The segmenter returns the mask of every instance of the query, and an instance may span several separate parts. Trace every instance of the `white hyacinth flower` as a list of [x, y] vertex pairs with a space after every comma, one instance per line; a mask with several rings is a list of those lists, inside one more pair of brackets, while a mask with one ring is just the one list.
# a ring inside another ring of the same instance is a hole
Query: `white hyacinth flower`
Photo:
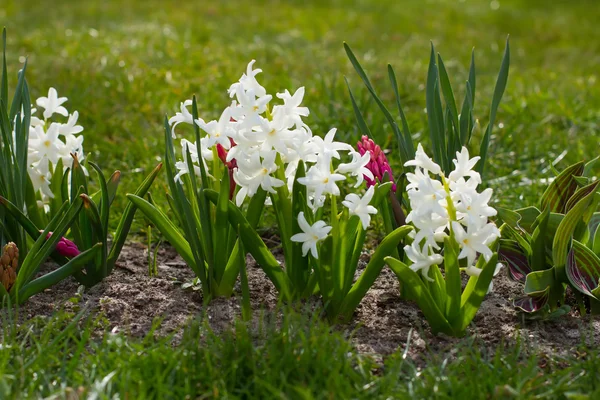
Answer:
[[415, 159], [405, 163], [404, 166], [413, 166], [422, 168], [435, 175], [441, 175], [441, 170], [440, 166], [433, 161], [425, 152], [421, 144], [419, 142], [417, 150], [415, 154]]
[[181, 123], [193, 124], [193, 117], [187, 108], [193, 104], [193, 100], [186, 100], [180, 104], [180, 112], [177, 112], [175, 116], [171, 117], [168, 121], [169, 125], [172, 125], [171, 129], [172, 137], [174, 138], [176, 137], [175, 132], [175, 127]]
[[318, 259], [317, 243], [321, 240], [325, 239], [332, 228], [331, 226], [327, 226], [325, 222], [320, 220], [311, 225], [306, 220], [303, 212], [298, 213], [298, 224], [303, 233], [297, 233], [291, 237], [291, 241], [302, 243], [302, 250], [304, 258], [308, 254], [309, 250], [314, 258]]
[[59, 97], [55, 88], [51, 87], [48, 92], [48, 97], [41, 97], [36, 100], [36, 104], [40, 107], [44, 108], [43, 115], [45, 119], [48, 119], [55, 113], [65, 116], [68, 116], [68, 112], [64, 106], [62, 106], [68, 99], [65, 97]]
[[420, 271], [422, 276], [429, 281], [434, 281], [429, 275], [429, 270], [432, 265], [440, 265], [443, 261], [443, 257], [439, 254], [434, 253], [430, 255], [428, 249], [420, 249], [414, 241], [413, 244], [405, 246], [404, 249], [406, 255], [412, 263], [410, 266], [410, 269], [416, 272]]
[[[419, 145], [414, 160], [407, 162], [404, 166], [415, 166], [415, 172], [407, 174], [408, 183], [407, 190], [411, 208], [406, 220], [414, 225], [416, 229], [413, 245], [405, 248], [407, 256], [415, 265], [413, 269], [423, 271], [426, 278], [427, 263], [440, 260], [436, 251], [440, 251], [442, 242], [451, 234], [461, 250], [457, 259], [466, 259], [468, 265], [472, 265], [479, 255], [487, 261], [492, 257], [493, 253], [489, 246], [501, 235], [494, 223], [488, 221], [488, 218], [497, 214], [496, 210], [488, 204], [492, 195], [492, 189], [487, 189], [479, 194], [477, 187], [481, 181], [480, 175], [473, 170], [480, 157], [470, 158], [467, 149], [463, 147], [461, 151], [456, 153], [456, 157], [453, 161], [455, 168], [446, 179], [438, 165], [433, 162]], [[464, 271], [468, 274], [477, 273], [471, 267]], [[433, 179], [430, 174], [438, 177]]]
[[373, 198], [375, 186], [371, 186], [366, 192], [362, 198], [356, 194], [352, 193], [347, 195], [342, 203], [345, 207], [346, 206], [349, 210], [350, 215], [356, 215], [359, 217], [363, 227], [363, 229], [367, 229], [370, 223], [371, 218], [371, 214], [377, 214], [377, 209], [369, 204]]

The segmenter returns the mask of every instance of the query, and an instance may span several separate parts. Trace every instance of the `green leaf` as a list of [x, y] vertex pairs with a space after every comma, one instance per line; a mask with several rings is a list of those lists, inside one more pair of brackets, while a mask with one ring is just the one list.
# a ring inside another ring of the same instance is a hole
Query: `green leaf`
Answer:
[[[284, 300], [291, 300], [291, 283], [277, 260], [271, 253], [254, 228], [250, 225], [248, 221], [236, 205], [229, 201], [228, 208], [228, 214], [230, 222], [234, 226], [239, 226], [240, 236], [243, 241], [245, 249], [250, 253], [272, 282]], [[205, 193], [207, 197], [211, 202], [215, 203], [218, 199], [218, 195], [215, 191], [206, 189]]]
[[180, 233], [177, 228], [165, 214], [146, 200], [136, 195], [131, 194], [127, 194], [127, 198], [134, 204], [136, 208], [139, 208], [146, 217], [151, 220], [154, 225], [158, 228], [161, 233], [177, 251], [177, 252], [192, 269], [196, 272], [197, 266], [189, 244], [186, 240]]
[[533, 206], [527, 207], [515, 210], [520, 216], [519, 225], [520, 227], [530, 233], [532, 233], [533, 229], [532, 227], [538, 217], [542, 213], [539, 209]]
[[103, 245], [99, 243], [91, 248], [81, 253], [60, 267], [53, 271], [24, 285], [18, 295], [19, 302], [22, 303], [32, 296], [45, 290], [79, 271], [87, 264], [93, 261]]
[[461, 273], [459, 265], [458, 256], [459, 253], [458, 244], [454, 238], [453, 232], [452, 234], [444, 239], [444, 269], [446, 277], [446, 289], [447, 297], [445, 313], [447, 320], [451, 323], [457, 319], [460, 316], [462, 283], [461, 280]]
[[[22, 287], [34, 277], [41, 265], [50, 255], [54, 250], [56, 245], [65, 234], [77, 216], [82, 206], [82, 200], [78, 198], [71, 203], [65, 202], [59, 213], [50, 222], [46, 228], [33, 245], [22, 263], [17, 275], [14, 290], [18, 293]], [[52, 230], [52, 235], [49, 239], [45, 239]]]
[[443, 113], [441, 107], [441, 100], [439, 95], [438, 70], [436, 63], [435, 50], [432, 42], [431, 45], [430, 59], [426, 87], [426, 103], [428, 122], [430, 133], [430, 138], [433, 150], [434, 161], [440, 165], [445, 172], [447, 172], [446, 141], [443, 123]]
[[355, 98], [353, 94], [348, 81], [346, 77], [344, 77], [348, 89], [356, 120], [361, 134], [366, 136], [370, 138], [374, 138], [373, 137], [355, 100]]
[[505, 223], [515, 230], [519, 228], [519, 222], [521, 221], [522, 217], [517, 211], [513, 211], [499, 206], [497, 210], [498, 214], [498, 218], [501, 222]]
[[410, 297], [416, 301], [419, 307], [425, 316], [431, 328], [434, 333], [442, 332], [453, 336], [456, 334], [446, 319], [443, 313], [438, 307], [427, 288], [417, 273], [400, 261], [391, 257], [386, 257], [385, 261], [403, 284], [403, 288], [410, 292]]
[[475, 92], [476, 84], [475, 67], [474, 48], [471, 55], [471, 62], [469, 72], [469, 77], [466, 86], [465, 96], [460, 116], [460, 138], [461, 144], [465, 146], [469, 144], [474, 124], [473, 110], [475, 101]]
[[[128, 234], [137, 208], [133, 203], [128, 203], [119, 222], [107, 260], [107, 268], [109, 274], [111, 272], [119, 256]], [[162, 168], [163, 163], [159, 163], [154, 169], [145, 179], [140, 185], [134, 194], [135, 196], [144, 197]]]
[[398, 228], [384, 238], [379, 245], [371, 257], [368, 264], [363, 272], [354, 284], [348, 293], [341, 308], [340, 313], [345, 319], [349, 319], [357, 306], [372, 286], [379, 275], [385, 263], [385, 258], [389, 256], [412, 229], [409, 225]]
[[510, 60], [510, 53], [509, 40], [507, 37], [506, 45], [499, 73], [494, 90], [490, 112], [490, 119], [480, 146], [480, 155], [481, 159], [477, 165], [478, 172], [483, 176], [490, 138], [495, 122], [497, 110], [504, 93], [507, 84]]
[[[305, 290], [311, 273], [309, 265], [309, 258], [302, 256], [302, 243], [296, 242], [290, 242], [293, 262], [285, 265], [287, 273], [291, 280], [295, 290], [301, 293]], [[297, 216], [302, 212], [307, 213], [307, 192], [306, 185], [300, 184], [299, 179], [305, 177], [305, 165], [301, 160], [298, 165], [292, 189], [292, 208], [291, 231], [292, 235], [302, 231], [298, 224]]]
[[[377, 95], [366, 74], [350, 48], [345, 42], [344, 47], [348, 57], [359, 76], [360, 77], [370, 93], [394, 131], [396, 137], [400, 137], [401, 133], [392, 115]], [[400, 155], [403, 163], [408, 161], [411, 159], [405, 147], [401, 149]]]
[[533, 271], [539, 271], [547, 268], [546, 257], [546, 235], [550, 214], [549, 208], [546, 208], [542, 214], [536, 219], [537, 225], [533, 233], [531, 243], [531, 249], [530, 266]]
[[214, 267], [214, 278], [216, 282], [220, 282], [225, 270], [230, 254], [223, 250], [223, 246], [228, 242], [229, 231], [228, 214], [228, 207], [230, 187], [229, 174], [226, 170], [221, 179], [219, 197], [216, 204], [214, 229], [215, 231], [215, 240], [213, 241]]
[[497, 253], [495, 253], [485, 265], [480, 273], [479, 277], [472, 277], [469, 279], [476, 279], [474, 289], [466, 299], [462, 299], [461, 314], [460, 323], [452, 325], [459, 332], [464, 332], [475, 316], [484, 298], [487, 293], [495, 272], [498, 259]]
[[[438, 64], [440, 88], [441, 88], [447, 108], [449, 112], [452, 126], [454, 127], [453, 131], [459, 136], [460, 128], [458, 116], [458, 111], [454, 95], [447, 71], [443, 62], [441, 55], [438, 52]], [[455, 146], [449, 146], [452, 141], [448, 137], [448, 159], [450, 160], [454, 158], [454, 154], [456, 151], [460, 151], [460, 139], [455, 141]]]
[[[401, 105], [400, 96], [398, 90], [398, 86], [395, 73], [391, 65], [388, 63], [388, 74], [396, 99], [396, 103], [401, 119], [403, 132], [403, 136], [396, 136], [399, 143], [406, 151], [407, 156], [409, 159], [413, 159], [415, 155], [415, 151], [412, 139], [412, 137], [407, 120]], [[400, 149], [401, 155], [403, 150], [404, 149]]]
[[8, 104], [8, 80], [7, 75], [6, 52], [6, 28], [3, 28], [2, 35], [3, 60], [2, 67], [2, 74], [0, 88], [0, 99], [4, 104]]

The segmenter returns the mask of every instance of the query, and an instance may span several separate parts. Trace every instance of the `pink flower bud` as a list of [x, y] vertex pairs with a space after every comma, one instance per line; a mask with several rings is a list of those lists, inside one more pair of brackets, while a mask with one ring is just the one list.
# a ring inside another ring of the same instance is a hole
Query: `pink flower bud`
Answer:
[[[57, 244], [55, 250], [61, 255], [65, 257], [72, 258], [77, 256], [81, 253], [75, 244], [71, 241], [63, 237], [62, 237]], [[49, 232], [45, 240], [47, 240], [51, 237], [53, 233]]]
[[365, 135], [363, 135], [360, 142], [357, 143], [358, 150], [361, 156], [368, 152], [370, 153], [370, 161], [366, 166], [373, 174], [376, 180], [372, 180], [365, 175], [364, 178], [368, 187], [375, 185], [376, 181], [383, 182], [383, 177], [387, 171], [389, 179], [393, 184], [392, 191], [396, 192], [397, 187], [394, 181], [394, 175], [387, 159], [380, 147], [372, 140]]

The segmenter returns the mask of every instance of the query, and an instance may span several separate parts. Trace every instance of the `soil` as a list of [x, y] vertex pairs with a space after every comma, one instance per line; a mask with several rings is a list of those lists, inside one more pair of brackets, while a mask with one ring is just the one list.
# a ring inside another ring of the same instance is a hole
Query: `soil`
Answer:
[[[175, 332], [175, 336], [189, 320], [205, 313], [213, 330], [219, 332], [229, 329], [241, 314], [239, 295], [241, 289], [236, 286], [236, 296], [229, 298], [217, 298], [204, 310], [201, 290], [183, 289], [182, 284], [192, 282], [194, 274], [172, 248], [164, 247], [158, 252], [158, 277], [149, 277], [145, 246], [134, 243], [124, 248], [117, 266], [111, 275], [100, 284], [88, 290], [82, 290], [74, 280], [66, 280], [50, 289], [31, 298], [20, 310], [21, 317], [50, 316], [60, 308], [73, 311], [84, 307], [89, 314], [102, 315], [107, 326], [98, 326], [99, 335], [107, 328], [114, 332], [120, 331], [137, 337], [147, 335], [157, 317], [162, 321], [155, 333], [161, 335]], [[372, 355], [378, 361], [399, 349], [408, 348], [407, 355], [416, 360], [428, 350], [452, 353], [453, 349], [460, 339], [431, 334], [426, 321], [416, 305], [400, 299], [398, 279], [387, 267], [360, 304], [351, 323], [334, 327], [348, 335], [360, 353]], [[581, 344], [583, 338], [594, 344], [600, 343], [600, 320], [580, 316], [575, 310], [555, 320], [537, 321], [527, 320], [512, 307], [512, 299], [522, 294], [522, 286], [510, 280], [504, 271], [494, 279], [494, 291], [487, 296], [469, 329], [468, 335], [492, 348], [504, 343], [520, 340], [543, 354], [565, 354]], [[273, 313], [277, 308], [277, 291], [256, 263], [249, 256], [247, 270], [254, 319], [260, 318], [260, 310]], [[318, 299], [308, 303], [309, 310], [318, 306]], [[364, 269], [367, 260], [362, 258], [361, 265]]]

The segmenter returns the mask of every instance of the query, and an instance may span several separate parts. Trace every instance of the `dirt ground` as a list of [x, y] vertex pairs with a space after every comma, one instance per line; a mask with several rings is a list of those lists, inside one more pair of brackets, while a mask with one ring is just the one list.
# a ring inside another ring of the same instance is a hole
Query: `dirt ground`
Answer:
[[[135, 336], [143, 336], [149, 331], [155, 318], [163, 318], [157, 333], [164, 334], [178, 331], [188, 320], [206, 312], [211, 327], [218, 332], [231, 328], [235, 319], [241, 315], [239, 297], [216, 299], [203, 311], [201, 290], [182, 289], [182, 283], [191, 282], [195, 276], [173, 249], [166, 247], [160, 250], [158, 256], [158, 277], [148, 277], [145, 247], [139, 244], [132, 244], [124, 249], [114, 273], [100, 284], [79, 294], [78, 304], [68, 300], [78, 295], [78, 284], [73, 280], [67, 280], [48, 290], [31, 298], [21, 309], [22, 318], [27, 318], [39, 315], [49, 316], [59, 308], [69, 309], [86, 307], [89, 313], [102, 313], [112, 331], [120, 331]], [[356, 311], [355, 318], [348, 324], [334, 327], [348, 335], [361, 353], [369, 354], [380, 360], [400, 348], [405, 349], [410, 333], [409, 356], [415, 360], [427, 350], [452, 352], [453, 345], [459, 340], [442, 335], [432, 335], [423, 316], [415, 304], [400, 300], [398, 280], [386, 267]], [[511, 299], [522, 294], [521, 285], [511, 281], [504, 271], [495, 278], [493, 293], [488, 295], [469, 329], [468, 335], [492, 347], [511, 341], [521, 340], [544, 354], [566, 353], [582, 342], [582, 337], [593, 343], [600, 344], [600, 321], [589, 317], [581, 318], [575, 310], [557, 320], [545, 321], [528, 321], [512, 307]], [[277, 308], [277, 292], [260, 268], [249, 257], [248, 272], [253, 318], [260, 318], [260, 309], [273, 313]]]

